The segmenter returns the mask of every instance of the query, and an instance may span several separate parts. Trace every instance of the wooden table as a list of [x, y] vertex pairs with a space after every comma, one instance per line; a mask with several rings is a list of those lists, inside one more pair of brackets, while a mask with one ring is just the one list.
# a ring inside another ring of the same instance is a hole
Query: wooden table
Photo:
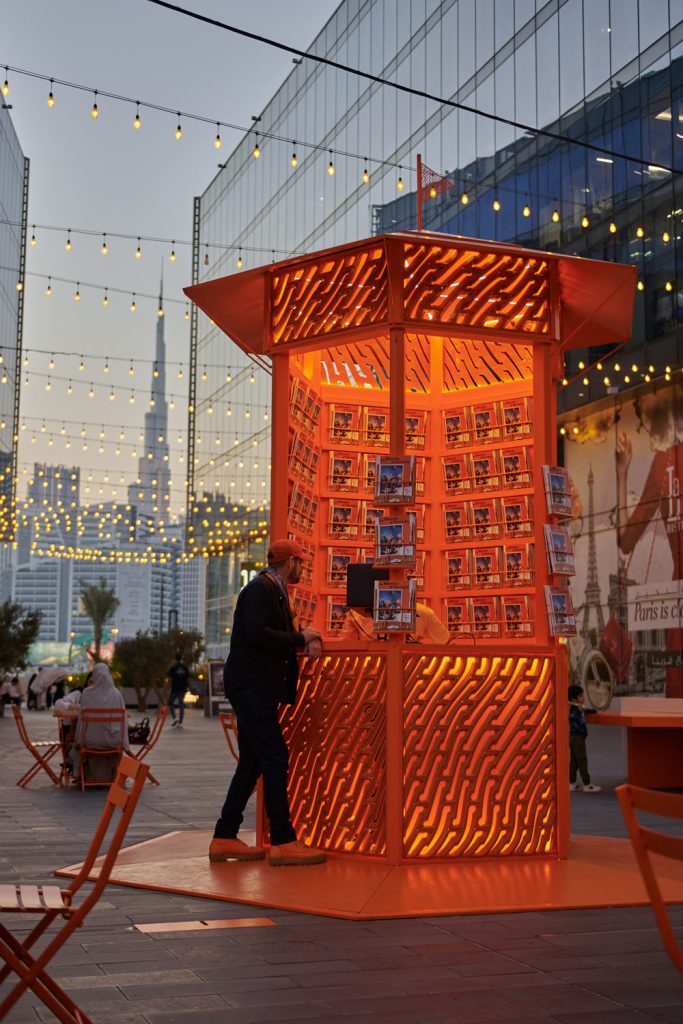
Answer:
[[596, 726], [617, 726], [626, 728], [627, 744], [628, 783], [650, 788], [683, 788], [683, 712], [632, 710], [597, 712], [589, 717], [589, 728]]

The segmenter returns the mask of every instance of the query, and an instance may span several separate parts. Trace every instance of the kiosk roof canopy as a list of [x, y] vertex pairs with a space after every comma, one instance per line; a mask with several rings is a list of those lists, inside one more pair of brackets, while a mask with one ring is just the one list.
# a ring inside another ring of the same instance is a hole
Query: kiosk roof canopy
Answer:
[[549, 341], [570, 349], [616, 344], [630, 337], [636, 280], [635, 267], [527, 249], [519, 246], [428, 232], [405, 232], [380, 236], [267, 265], [186, 288], [185, 293], [221, 329], [249, 354], [271, 355], [279, 351], [325, 347], [388, 333], [395, 325], [439, 336], [482, 337], [509, 342]]

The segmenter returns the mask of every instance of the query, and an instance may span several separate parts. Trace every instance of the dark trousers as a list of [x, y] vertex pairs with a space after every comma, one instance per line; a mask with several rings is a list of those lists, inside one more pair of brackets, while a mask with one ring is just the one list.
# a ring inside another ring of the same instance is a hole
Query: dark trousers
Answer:
[[175, 722], [175, 705], [178, 704], [179, 718], [179, 723], [182, 724], [184, 716], [184, 700], [185, 692], [177, 692], [171, 691], [168, 700], [168, 705], [171, 717]]
[[271, 845], [279, 845], [293, 841], [297, 838], [291, 823], [287, 789], [288, 765], [288, 751], [280, 727], [277, 703], [252, 690], [232, 694], [230, 698], [236, 717], [238, 736], [239, 761], [214, 833], [215, 838], [235, 838], [243, 821], [243, 812], [259, 778], [263, 775], [264, 800], [270, 827]]
[[575, 783], [578, 770], [584, 785], [590, 785], [590, 777], [588, 769], [586, 742], [586, 737], [577, 735], [570, 735], [569, 739], [570, 753], [570, 766], [569, 771], [570, 779], [570, 783]]

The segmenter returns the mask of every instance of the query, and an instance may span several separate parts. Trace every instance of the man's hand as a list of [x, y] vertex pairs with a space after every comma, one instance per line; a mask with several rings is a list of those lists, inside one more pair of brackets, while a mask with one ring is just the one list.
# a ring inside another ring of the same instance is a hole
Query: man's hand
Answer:
[[307, 645], [312, 641], [316, 640], [319, 641], [321, 640], [321, 635], [319, 631], [313, 628], [308, 628], [302, 629], [302, 634]]
[[305, 651], [305, 655], [310, 658], [318, 658], [322, 656], [322, 643], [320, 639], [312, 639], [306, 646]]

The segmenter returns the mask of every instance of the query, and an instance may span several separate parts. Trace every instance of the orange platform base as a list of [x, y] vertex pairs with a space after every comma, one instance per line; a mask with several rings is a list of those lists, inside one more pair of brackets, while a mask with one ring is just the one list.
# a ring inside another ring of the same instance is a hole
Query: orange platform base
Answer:
[[[390, 867], [374, 862], [330, 856], [325, 864], [307, 867], [271, 868], [267, 861], [210, 864], [207, 853], [211, 833], [207, 831], [174, 832], [122, 850], [111, 875], [111, 883], [237, 903], [358, 920], [636, 905], [649, 903], [628, 840], [578, 836], [571, 839], [569, 859], [563, 861], [517, 860], [462, 861]], [[662, 861], [659, 873], [666, 902], [683, 902], [683, 865]], [[59, 876], [72, 877], [80, 865], [73, 865], [54, 872]]]

